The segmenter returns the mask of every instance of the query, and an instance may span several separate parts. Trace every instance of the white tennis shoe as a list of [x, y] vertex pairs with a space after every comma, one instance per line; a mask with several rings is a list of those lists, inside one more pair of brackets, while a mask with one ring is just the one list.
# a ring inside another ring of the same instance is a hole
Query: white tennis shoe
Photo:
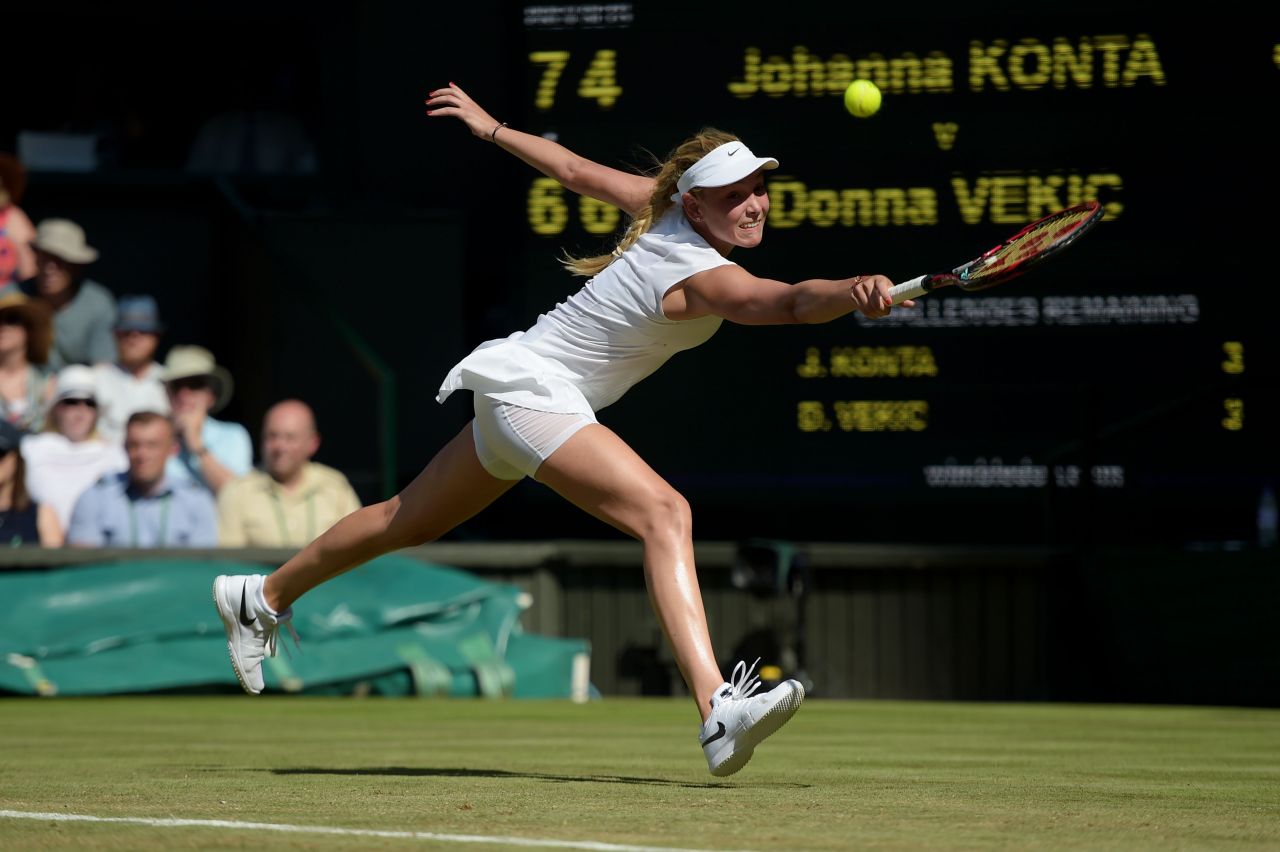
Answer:
[[805, 695], [803, 686], [797, 680], [788, 680], [768, 692], [753, 696], [760, 683], [758, 677], [752, 677], [759, 659], [748, 670], [743, 661], [736, 664], [731, 680], [717, 688], [711, 699], [711, 714], [701, 728], [699, 738], [712, 776], [724, 777], [737, 773], [750, 760], [757, 745], [784, 725], [800, 707]]
[[281, 626], [286, 626], [296, 645], [298, 637], [290, 622], [292, 608], [282, 613], [275, 613], [268, 608], [262, 594], [265, 575], [221, 575], [213, 583], [213, 598], [227, 635], [229, 656], [239, 682], [247, 693], [258, 695], [264, 690], [262, 667], [265, 656], [276, 656], [278, 632]]

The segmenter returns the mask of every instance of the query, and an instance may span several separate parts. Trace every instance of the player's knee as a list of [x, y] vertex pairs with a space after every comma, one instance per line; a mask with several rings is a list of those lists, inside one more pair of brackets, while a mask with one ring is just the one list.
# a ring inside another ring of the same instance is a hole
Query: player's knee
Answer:
[[668, 488], [650, 496], [646, 501], [641, 524], [640, 537], [647, 540], [654, 537], [681, 536], [691, 535], [692, 527], [692, 511], [690, 505], [683, 495], [673, 489]]

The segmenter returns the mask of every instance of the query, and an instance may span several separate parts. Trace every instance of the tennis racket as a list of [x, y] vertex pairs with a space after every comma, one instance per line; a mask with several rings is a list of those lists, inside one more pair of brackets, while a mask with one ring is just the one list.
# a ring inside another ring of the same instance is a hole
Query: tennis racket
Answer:
[[1055, 213], [1031, 223], [1009, 239], [978, 257], [948, 272], [926, 275], [898, 284], [888, 290], [893, 303], [922, 296], [940, 288], [954, 285], [965, 291], [978, 291], [1003, 283], [1021, 274], [1031, 267], [1066, 248], [1093, 227], [1103, 216], [1103, 207], [1098, 201], [1089, 201]]

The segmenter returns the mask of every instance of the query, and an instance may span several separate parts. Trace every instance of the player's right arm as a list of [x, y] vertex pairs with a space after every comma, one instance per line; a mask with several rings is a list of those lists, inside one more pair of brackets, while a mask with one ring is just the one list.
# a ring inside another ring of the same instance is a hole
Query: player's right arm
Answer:
[[487, 142], [492, 141], [573, 192], [591, 197], [618, 207], [633, 217], [648, 204], [654, 188], [654, 179], [611, 168], [577, 155], [563, 146], [546, 138], [501, 125], [453, 83], [446, 87], [432, 91], [426, 102], [430, 116], [454, 116], [463, 121], [475, 136]]

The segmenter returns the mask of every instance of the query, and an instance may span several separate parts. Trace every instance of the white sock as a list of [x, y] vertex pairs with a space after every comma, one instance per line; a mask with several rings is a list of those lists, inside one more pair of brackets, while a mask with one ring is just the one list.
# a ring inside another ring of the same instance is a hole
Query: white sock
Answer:
[[265, 577], [264, 582], [259, 584], [256, 589], [254, 596], [254, 604], [259, 613], [267, 615], [273, 620], [278, 619], [279, 614], [267, 604], [264, 593], [265, 583]]

